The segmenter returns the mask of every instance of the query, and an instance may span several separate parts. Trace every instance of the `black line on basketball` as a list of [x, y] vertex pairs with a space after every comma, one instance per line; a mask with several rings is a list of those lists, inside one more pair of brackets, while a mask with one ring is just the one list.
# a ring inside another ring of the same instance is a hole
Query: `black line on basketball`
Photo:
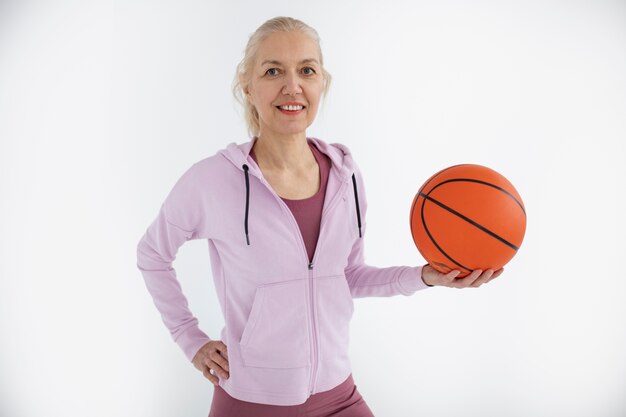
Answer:
[[429, 237], [431, 241], [442, 254], [452, 262], [462, 268], [469, 272], [473, 271], [467, 267], [466, 267], [458, 262], [445, 252], [438, 244], [430, 232], [427, 226], [425, 221], [424, 210], [425, 201], [427, 196], [420, 192], [419, 195], [425, 198], [421, 208], [421, 218], [424, 229]]
[[442, 182], [438, 184], [429, 191], [429, 194], [437, 188], [447, 183], [454, 182], [472, 182], [481, 184], [489, 186], [497, 189], [507, 194], [510, 198], [514, 200], [516, 204], [520, 207], [526, 217], [526, 213], [523, 204], [519, 201], [510, 193], [505, 189], [494, 184], [479, 180], [468, 178], [456, 178], [454, 179], [449, 179]]
[[[428, 230], [424, 218], [424, 205], [427, 201], [422, 197], [422, 205], [420, 213], [421, 213], [422, 225], [424, 226], [424, 230], [430, 239], [430, 240], [441, 253], [447, 258], [454, 263], [462, 268], [464, 268], [468, 271], [472, 271], [459, 263], [458, 263], [439, 246], [433, 237]], [[411, 219], [413, 219], [413, 213], [414, 213], [419, 201], [419, 197], [415, 199], [415, 200], [411, 209]], [[425, 259], [427, 259], [426, 255], [422, 252], [420, 248], [415, 239], [415, 236], [412, 232], [411, 235], [413, 238], [413, 242], [419, 251]], [[451, 268], [446, 265], [446, 267]]]
[[[412, 229], [412, 227], [414, 215], [414, 211], [416, 206], [419, 199], [419, 197], [415, 199], [411, 208], [411, 210], [409, 220], [409, 227], [411, 231]], [[416, 243], [415, 237], [413, 233], [411, 233], [412, 235], [413, 240], [416, 246], [417, 246], [417, 241]]]
[[434, 203], [453, 214], [461, 218], [486, 233], [510, 247], [516, 251], [518, 251], [519, 248], [515, 245], [509, 242], [495, 233], [483, 226], [453, 209], [438, 201], [426, 194], [420, 193], [421, 196], [430, 201]]
[[[414, 200], [414, 204], [412, 205], [410, 219], [409, 218], [410, 223], [409, 227], [410, 227], [412, 231], [412, 224], [414, 216], [414, 212], [415, 208], [417, 205], [419, 200], [419, 196]], [[412, 232], [412, 237], [415, 244], [417, 248], [425, 259], [424, 253], [422, 253], [417, 242], [413, 233]], [[423, 198], [422, 201], [426, 201]]]
[[432, 181], [437, 178], [440, 174], [450, 169], [462, 166], [469, 165], [467, 164], [456, 164], [458, 165], [451, 166], [441, 170], [431, 176], [431, 178], [425, 183], [422, 186], [418, 191], [418, 193], [421, 193], [424, 188]]

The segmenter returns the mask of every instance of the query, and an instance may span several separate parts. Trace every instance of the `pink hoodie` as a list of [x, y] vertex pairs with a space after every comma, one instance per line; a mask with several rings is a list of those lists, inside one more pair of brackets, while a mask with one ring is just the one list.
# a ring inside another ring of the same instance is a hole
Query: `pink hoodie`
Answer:
[[340, 144], [328, 144], [317, 138], [306, 138], [332, 160], [317, 246], [311, 264], [295, 218], [285, 203], [273, 190], [249, 154], [256, 137], [249, 141], [242, 144], [232, 143], [214, 155], [194, 163], [174, 185], [137, 247], [137, 265], [164, 323], [190, 362], [201, 347], [212, 339], [199, 329], [198, 322], [189, 309], [172, 264], [181, 245], [191, 239], [207, 239], [214, 283], [225, 321], [220, 338], [228, 347], [230, 377], [219, 381], [220, 386], [236, 399], [274, 405], [295, 405], [304, 403], [310, 395], [332, 389], [346, 379], [352, 371], [348, 355], [350, 319], [353, 313], [353, 297], [411, 295], [416, 291], [427, 287], [421, 279], [421, 266], [374, 267], [364, 264], [363, 243], [367, 207], [362, 177], [347, 148]]

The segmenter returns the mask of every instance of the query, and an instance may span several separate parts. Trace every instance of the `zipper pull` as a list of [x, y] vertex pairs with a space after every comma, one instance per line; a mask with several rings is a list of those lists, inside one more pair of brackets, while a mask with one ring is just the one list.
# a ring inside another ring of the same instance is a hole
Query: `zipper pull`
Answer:
[[308, 264], [308, 269], [311, 270], [312, 270], [314, 265], [312, 262]]

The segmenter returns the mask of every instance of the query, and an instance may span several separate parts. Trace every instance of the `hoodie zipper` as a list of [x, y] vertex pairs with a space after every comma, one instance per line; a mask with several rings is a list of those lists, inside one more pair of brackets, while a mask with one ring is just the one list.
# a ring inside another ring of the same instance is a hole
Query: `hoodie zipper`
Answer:
[[[279, 197], [268, 182], [260, 175], [261, 182], [266, 186], [279, 202], [288, 214], [295, 229], [295, 233], [298, 238], [306, 262], [309, 284], [310, 318], [310, 322], [312, 346], [311, 359], [312, 368], [308, 391], [310, 395], [314, 394], [314, 389], [317, 376], [317, 371], [319, 359], [317, 329], [317, 323], [315, 311], [315, 295], [314, 288], [313, 271], [318, 252], [319, 244], [319, 238], [314, 252], [313, 259], [309, 263], [308, 255], [302, 234], [295, 218], [286, 203]], [[334, 206], [339, 198], [343, 193], [348, 183], [342, 179], [342, 183], [337, 192], [332, 196], [331, 200], [324, 211], [322, 212], [319, 236], [322, 236], [323, 227], [325, 223], [326, 215]]]
[[[313, 334], [313, 346], [314, 350], [313, 354], [312, 369], [309, 390], [310, 395], [315, 394], [314, 389], [317, 377], [317, 371], [319, 360], [318, 344], [317, 335], [318, 333], [316, 325], [315, 304], [315, 297], [313, 275], [313, 270], [318, 253], [320, 238], [324, 229], [325, 221], [328, 217], [327, 213], [333, 209], [341, 195], [343, 195], [347, 182], [343, 181], [338, 190], [332, 198], [325, 210], [322, 212], [319, 235], [312, 261], [309, 264], [309, 282], [311, 297], [311, 314]], [[308, 261], [308, 257], [302, 236], [296, 221], [292, 214], [293, 219], [296, 224], [297, 232], [300, 237], [305, 254]]]

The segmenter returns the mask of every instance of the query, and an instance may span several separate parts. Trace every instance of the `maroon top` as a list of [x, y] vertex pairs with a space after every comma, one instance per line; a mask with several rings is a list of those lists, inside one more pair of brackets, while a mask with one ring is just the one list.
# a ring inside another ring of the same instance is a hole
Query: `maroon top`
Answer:
[[[310, 148], [319, 166], [320, 178], [320, 188], [316, 194], [308, 198], [296, 200], [287, 199], [281, 197], [290, 209], [293, 214], [300, 229], [305, 245], [310, 263], [312, 260], [319, 235], [322, 212], [331, 162], [328, 156], [319, 151], [314, 145], [308, 142]], [[258, 164], [253, 148], [249, 154], [254, 160]]]

